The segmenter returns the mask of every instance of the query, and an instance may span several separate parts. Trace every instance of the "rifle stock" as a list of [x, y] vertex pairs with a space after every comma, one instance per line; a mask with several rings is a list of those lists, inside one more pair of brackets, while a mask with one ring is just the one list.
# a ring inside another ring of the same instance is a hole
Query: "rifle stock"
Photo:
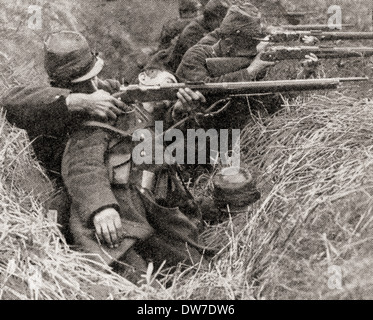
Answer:
[[335, 89], [343, 82], [356, 81], [368, 81], [367, 77], [353, 77], [349, 78], [332, 78], [318, 79], [296, 80], [259, 81], [257, 82], [237, 82], [215, 83], [180, 83], [168, 84], [157, 86], [146, 86], [132, 85], [121, 88], [120, 92], [113, 95], [118, 98], [127, 103], [132, 103], [171, 100], [176, 100], [176, 95], [179, 89], [184, 88], [189, 88], [195, 91], [197, 90], [207, 97], [213, 95], [223, 95], [227, 96], [242, 95], [254, 95], [272, 93], [298, 91], [320, 90]]
[[[332, 47], [310, 46], [298, 46], [294, 47], [276, 46], [269, 49], [261, 54], [261, 59], [264, 61], [270, 61], [272, 62], [295, 59], [304, 59], [307, 54], [314, 53], [318, 58], [325, 59], [345, 58], [358, 57], [368, 57], [373, 56], [373, 47]], [[235, 57], [231, 58], [212, 58], [206, 59], [207, 67], [212, 77], [216, 77], [246, 68], [250, 65], [252, 58], [244, 57]]]

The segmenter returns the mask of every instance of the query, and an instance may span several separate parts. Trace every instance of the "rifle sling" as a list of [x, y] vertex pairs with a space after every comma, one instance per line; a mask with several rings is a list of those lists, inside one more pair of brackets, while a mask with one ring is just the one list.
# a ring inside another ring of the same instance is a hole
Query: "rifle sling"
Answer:
[[[124, 138], [132, 137], [134, 132], [140, 128], [136, 127], [130, 130], [125, 131], [117, 128], [109, 124], [96, 121], [87, 121], [82, 124], [86, 127], [96, 128], [100, 128], [109, 131], [118, 135]], [[218, 101], [205, 111], [206, 114], [200, 113], [197, 115], [204, 117], [212, 116], [217, 114], [223, 111], [229, 107], [231, 103], [231, 99], [223, 99]], [[166, 132], [181, 125], [194, 116], [190, 116], [183, 119], [167, 130]], [[216, 108], [216, 106], [223, 102], [227, 103], [223, 107], [216, 111], [212, 111]], [[164, 132], [161, 134], [163, 135], [166, 133]], [[147, 126], [145, 124], [144, 128]]]

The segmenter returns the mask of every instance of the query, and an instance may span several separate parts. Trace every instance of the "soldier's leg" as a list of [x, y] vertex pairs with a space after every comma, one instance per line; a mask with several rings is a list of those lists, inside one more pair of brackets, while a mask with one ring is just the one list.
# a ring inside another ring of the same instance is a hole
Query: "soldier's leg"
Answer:
[[130, 248], [125, 255], [121, 257], [120, 261], [112, 263], [111, 266], [113, 270], [131, 282], [137, 285], [141, 284], [144, 280], [142, 275], [146, 274], [147, 269], [148, 265], [144, 258], [133, 248]]
[[208, 262], [205, 256], [201, 254], [198, 250], [182, 241], [166, 237], [158, 234], [153, 236], [147, 240], [136, 243], [136, 251], [140, 253], [142, 257], [153, 262], [156, 268], [159, 268], [165, 260], [165, 268], [169, 268], [174, 267], [181, 263], [186, 266], [192, 266], [199, 265], [207, 268]]

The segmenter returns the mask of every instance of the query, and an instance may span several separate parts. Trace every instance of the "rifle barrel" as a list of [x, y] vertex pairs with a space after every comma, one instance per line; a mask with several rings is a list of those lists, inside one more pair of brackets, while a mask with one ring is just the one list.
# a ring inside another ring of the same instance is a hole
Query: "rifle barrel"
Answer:
[[[279, 27], [283, 28], [283, 29], [299, 31], [311, 31], [328, 30], [332, 30], [337, 29], [336, 26], [337, 25], [319, 24], [306, 24], [304, 25], [280, 25]], [[341, 26], [342, 30], [344, 28], [350, 28], [356, 26], [353, 24], [342, 24]]]
[[269, 42], [277, 42], [296, 41], [300, 39], [305, 36], [313, 36], [321, 40], [327, 41], [336, 40], [356, 40], [369, 39], [373, 39], [373, 32], [335, 32], [315, 30], [309, 31], [293, 31], [275, 32], [270, 35]]
[[[284, 13], [283, 11], [282, 14], [291, 17], [303, 17], [307, 15], [316, 13], [316, 11], [311, 11], [305, 12], [307, 11], [301, 11], [297, 12], [295, 11], [291, 12], [287, 12], [286, 9]], [[266, 13], [265, 15], [270, 17], [273, 16], [278, 16], [278, 13]]]
[[223, 95], [227, 96], [241, 94], [251, 95], [267, 93], [272, 93], [296, 91], [321, 90], [337, 88], [341, 82], [354, 81], [368, 81], [367, 77], [353, 77], [349, 78], [331, 78], [319, 79], [285, 80], [268, 81], [246, 82], [207, 83], [200, 83], [196, 84], [192, 83], [186, 83], [168, 84], [160, 86], [151, 86], [147, 87], [135, 85], [122, 88], [122, 91], [113, 96], [121, 98], [124, 102], [130, 103], [169, 100], [176, 100], [176, 94], [180, 88], [188, 88], [199, 91], [206, 96], [213, 95]]
[[293, 47], [281, 46], [275, 46], [270, 48], [265, 52], [263, 52], [262, 57], [263, 60], [272, 61], [277, 61], [293, 59], [303, 59], [307, 54], [314, 53], [320, 58], [326, 59], [335, 58], [365, 57], [373, 56], [373, 47], [339, 47], [317, 46], [297, 46]]
[[369, 81], [369, 77], [365, 76], [366, 77], [360, 77], [344, 78], [339, 78], [339, 81], [342, 82], [348, 82], [352, 81], [350, 82], [363, 81]]
[[314, 11], [302, 11], [296, 12], [298, 11], [294, 11], [292, 12], [287, 12], [287, 15], [292, 16], [304, 16], [310, 14], [317, 13]]

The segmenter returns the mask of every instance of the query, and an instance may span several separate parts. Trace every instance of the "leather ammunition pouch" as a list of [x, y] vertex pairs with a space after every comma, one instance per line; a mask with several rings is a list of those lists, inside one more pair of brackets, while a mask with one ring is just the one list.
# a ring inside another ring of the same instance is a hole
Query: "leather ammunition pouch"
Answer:
[[107, 163], [109, 178], [112, 185], [124, 185], [128, 184], [130, 178], [131, 168], [131, 154], [110, 154]]

